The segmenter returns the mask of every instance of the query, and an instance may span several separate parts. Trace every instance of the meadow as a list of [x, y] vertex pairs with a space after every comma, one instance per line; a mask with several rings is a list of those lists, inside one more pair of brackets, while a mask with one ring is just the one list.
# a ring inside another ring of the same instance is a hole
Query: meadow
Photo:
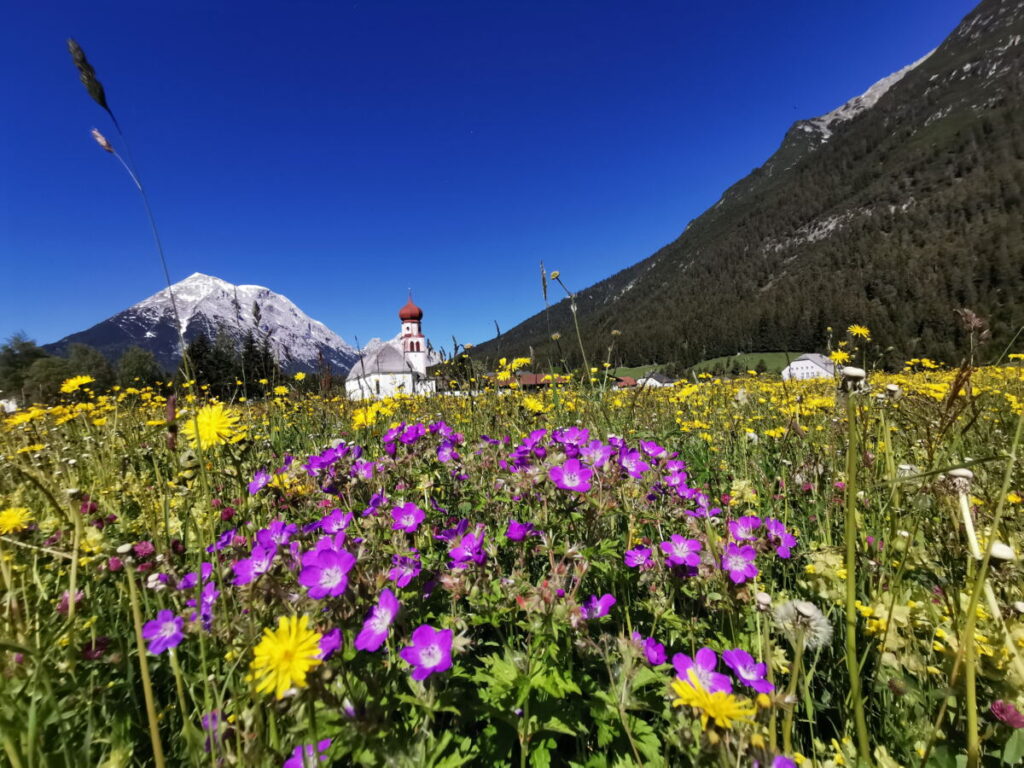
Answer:
[[10, 766], [549, 766], [989, 766], [1018, 764], [1024, 754], [1024, 593], [1019, 452], [1024, 396], [1024, 370], [1014, 354], [1005, 366], [945, 368], [917, 359], [900, 372], [791, 383], [752, 372], [726, 380], [703, 375], [659, 390], [617, 390], [600, 375], [536, 392], [484, 391], [357, 403], [314, 391], [307, 379], [266, 385], [264, 397], [217, 401], [193, 385], [91, 391], [87, 376], [66, 381], [60, 403], [17, 410], [0, 422], [0, 729], [3, 755]]

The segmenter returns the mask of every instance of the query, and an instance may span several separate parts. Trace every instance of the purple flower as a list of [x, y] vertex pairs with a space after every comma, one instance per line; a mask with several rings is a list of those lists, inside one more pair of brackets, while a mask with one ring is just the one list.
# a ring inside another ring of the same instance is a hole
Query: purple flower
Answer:
[[639, 451], [633, 450], [629, 450], [623, 454], [620, 460], [621, 466], [626, 470], [628, 475], [633, 478], [639, 478], [646, 472], [650, 470], [650, 465], [644, 461]]
[[340, 629], [335, 628], [322, 636], [319, 642], [320, 653], [317, 658], [323, 659], [327, 659], [342, 645], [343, 637]]
[[677, 534], [673, 534], [668, 541], [660, 543], [660, 547], [665, 554], [669, 565], [683, 565], [695, 567], [700, 564], [700, 552], [703, 544], [698, 540], [685, 538]]
[[217, 552], [227, 547], [231, 542], [234, 536], [236, 529], [230, 529], [219, 536], [215, 543], [207, 547], [206, 550], [209, 553]]
[[443, 441], [438, 447], [436, 453], [438, 460], [443, 463], [447, 463], [453, 460], [458, 460], [460, 457], [456, 450], [457, 443], [452, 441]]
[[728, 526], [732, 538], [737, 541], [752, 541], [758, 538], [756, 530], [761, 526], [762, 522], [760, 518], [756, 516], [745, 516], [735, 520], [729, 521]]
[[394, 507], [392, 511], [393, 523], [392, 530], [400, 530], [409, 533], [414, 533], [425, 518], [425, 512], [412, 502], [408, 502], [402, 505]]
[[653, 566], [652, 557], [652, 550], [649, 548], [636, 548], [625, 552], [624, 561], [627, 566], [633, 568], [637, 567], [646, 568]]
[[364, 650], [372, 652], [378, 650], [387, 637], [388, 630], [399, 610], [400, 604], [397, 598], [386, 586], [381, 593], [377, 605], [372, 608], [364, 623], [363, 628], [355, 640], [354, 647], [358, 650]]
[[563, 429], [555, 430], [552, 435], [552, 439], [556, 442], [567, 445], [580, 446], [589, 439], [589, 431], [585, 428], [581, 428], [576, 426], [572, 426]]
[[655, 442], [651, 441], [643, 441], [641, 440], [639, 444], [642, 451], [652, 458], [660, 458], [667, 455], [667, 450]]
[[780, 558], [787, 559], [791, 556], [791, 549], [797, 545], [797, 539], [787, 531], [785, 525], [780, 521], [774, 518], [766, 518], [764, 522], [764, 526], [772, 543], [776, 545], [776, 553]]
[[155, 619], [148, 622], [143, 626], [142, 637], [149, 641], [147, 648], [148, 652], [154, 654], [159, 654], [168, 649], [178, 646], [183, 638], [182, 630], [184, 623], [183, 619], [177, 616], [170, 610], [160, 610]]
[[688, 681], [691, 670], [702, 687], [710, 693], [721, 691], [727, 693], [732, 693], [732, 684], [727, 675], [716, 672], [717, 656], [714, 651], [706, 647], [699, 649], [693, 658], [683, 653], [678, 653], [673, 656], [672, 662], [678, 677], [684, 681]]
[[554, 466], [549, 469], [549, 477], [559, 489], [574, 491], [582, 493], [587, 492], [590, 488], [590, 480], [594, 471], [581, 464], [578, 459], [568, 459], [564, 464]]
[[513, 519], [510, 519], [506, 533], [507, 538], [514, 541], [520, 541], [529, 535], [536, 536], [541, 534], [531, 523], [520, 523]]
[[355, 478], [369, 481], [373, 479], [375, 464], [371, 461], [354, 461], [349, 475]]
[[136, 556], [141, 559], [146, 557], [154, 553], [155, 549], [152, 543], [148, 540], [144, 540], [134, 545], [133, 550]]
[[766, 671], [766, 664], [758, 664], [749, 653], [741, 649], [722, 651], [722, 660], [732, 670], [739, 681], [759, 693], [769, 693], [774, 690], [774, 685], [769, 681], [765, 679]]
[[271, 477], [267, 470], [261, 469], [254, 474], [253, 479], [248, 485], [248, 492], [250, 495], [254, 495], [269, 484]]
[[328, 596], [335, 597], [344, 593], [347, 587], [348, 574], [356, 562], [356, 557], [346, 550], [326, 549], [320, 549], [306, 552], [301, 559], [303, 567], [298, 578], [299, 583], [309, 588], [308, 593], [311, 598], [320, 599]]
[[728, 571], [730, 579], [736, 584], [740, 584], [757, 576], [759, 572], [754, 563], [756, 552], [752, 546], [748, 545], [739, 546], [730, 542], [726, 547], [722, 559], [722, 569]]
[[388, 579], [395, 582], [397, 588], [403, 588], [409, 584], [421, 571], [421, 565], [417, 549], [412, 549], [410, 556], [402, 556], [396, 555], [392, 557], [392, 567], [388, 574]]
[[353, 518], [353, 512], [344, 513], [339, 509], [332, 509], [330, 513], [319, 520], [319, 526], [326, 534], [336, 534], [345, 531]]
[[282, 545], [288, 542], [292, 534], [296, 532], [297, 526], [293, 524], [287, 524], [279, 520], [275, 520], [266, 528], [262, 529], [257, 532], [256, 537], [257, 542], [264, 547], [268, 547]]
[[797, 768], [797, 763], [792, 759], [783, 755], [778, 755], [774, 757], [771, 768]]
[[333, 741], [329, 738], [319, 741], [316, 745], [308, 744], [297, 746], [293, 751], [288, 759], [283, 764], [282, 768], [311, 768], [317, 762], [326, 762], [328, 759], [326, 753]]
[[596, 468], [599, 468], [605, 465], [615, 451], [613, 447], [606, 445], [599, 440], [594, 440], [580, 448], [580, 454], [586, 463]]
[[485, 525], [477, 524], [475, 533], [464, 535], [457, 546], [451, 549], [449, 553], [451, 560], [449, 567], [455, 569], [460, 569], [468, 567], [470, 563], [482, 564], [487, 556], [482, 547], [485, 535]]
[[441, 531], [434, 535], [434, 539], [451, 542], [461, 537], [468, 531], [469, 523], [468, 519], [463, 518], [452, 528]]
[[451, 650], [452, 646], [453, 634], [451, 630], [438, 630], [429, 625], [422, 625], [412, 632], [412, 645], [403, 648], [399, 653], [400, 657], [413, 666], [412, 675], [413, 680], [422, 680], [437, 672], [442, 672], [452, 667]]
[[276, 547], [266, 547], [258, 544], [253, 547], [250, 557], [238, 560], [232, 566], [235, 575], [232, 583], [236, 586], [246, 585], [254, 581], [261, 575], [269, 571], [276, 554]]
[[584, 619], [595, 619], [603, 617], [607, 615], [610, 609], [617, 601], [615, 597], [607, 593], [602, 596], [592, 595], [586, 599], [580, 609], [581, 614]]
[[657, 666], [665, 663], [667, 658], [666, 650], [663, 644], [657, 642], [654, 637], [649, 637], [644, 640], [643, 647], [647, 660], [652, 666]]
[[1024, 728], [1024, 714], [1021, 713], [1012, 702], [1003, 700], [996, 700], [991, 703], [990, 708], [991, 714], [997, 719], [1013, 728], [1018, 729]]

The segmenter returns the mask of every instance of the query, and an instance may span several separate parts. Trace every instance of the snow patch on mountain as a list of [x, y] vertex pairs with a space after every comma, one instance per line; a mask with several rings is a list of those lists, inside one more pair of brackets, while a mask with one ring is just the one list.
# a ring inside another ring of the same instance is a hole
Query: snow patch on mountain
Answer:
[[878, 81], [864, 92], [824, 115], [801, 122], [800, 127], [805, 132], [818, 134], [822, 144], [830, 139], [838, 125], [848, 121], [875, 105], [883, 95], [910, 72], [919, 66], [934, 53], [934, 49], [914, 62]]

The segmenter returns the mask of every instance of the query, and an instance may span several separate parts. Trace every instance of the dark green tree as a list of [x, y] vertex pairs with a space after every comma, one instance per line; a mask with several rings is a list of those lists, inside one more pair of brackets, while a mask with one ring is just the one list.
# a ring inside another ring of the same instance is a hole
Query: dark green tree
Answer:
[[115, 384], [116, 378], [114, 370], [110, 363], [99, 350], [86, 344], [70, 344], [67, 362], [72, 375], [89, 375], [96, 381], [90, 387], [96, 391], [107, 390]]
[[120, 357], [117, 364], [117, 379], [119, 384], [124, 387], [132, 386], [137, 387], [149, 386], [164, 378], [164, 373], [158, 365], [152, 352], [137, 346], [130, 346]]
[[56, 400], [60, 393], [60, 388], [63, 382], [74, 375], [78, 375], [72, 369], [69, 361], [63, 358], [46, 356], [35, 360], [29, 368], [24, 378], [23, 387], [26, 401], [47, 403]]
[[0, 398], [11, 398], [20, 399], [24, 397], [23, 392], [26, 378], [30, 368], [36, 361], [48, 357], [46, 352], [24, 334], [19, 332], [10, 337], [0, 349]]

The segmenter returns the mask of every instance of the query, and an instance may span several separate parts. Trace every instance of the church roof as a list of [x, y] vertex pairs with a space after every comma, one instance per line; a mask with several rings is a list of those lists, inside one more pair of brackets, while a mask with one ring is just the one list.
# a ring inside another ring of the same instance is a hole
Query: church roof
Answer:
[[386, 344], [356, 362], [348, 374], [347, 380], [355, 380], [361, 377], [376, 374], [411, 373], [413, 372], [402, 351], [398, 350], [391, 344]]

